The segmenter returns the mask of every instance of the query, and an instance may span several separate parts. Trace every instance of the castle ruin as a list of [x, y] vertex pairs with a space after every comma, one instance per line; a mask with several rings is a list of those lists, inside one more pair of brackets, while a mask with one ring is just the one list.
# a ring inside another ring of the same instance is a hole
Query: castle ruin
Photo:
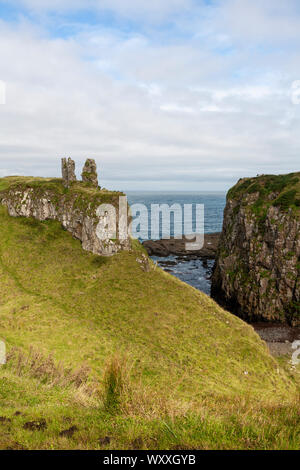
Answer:
[[65, 159], [67, 158], [62, 158], [62, 174], [63, 184], [67, 187], [69, 187], [71, 183], [76, 181], [75, 168], [75, 163], [71, 158]]
[[[94, 159], [87, 159], [83, 168], [82, 175], [82, 181], [92, 186], [97, 188], [99, 186], [98, 181], [97, 168], [96, 163]], [[62, 175], [63, 183], [65, 187], [70, 187], [71, 183], [77, 181], [75, 173], [75, 162], [71, 158], [65, 159], [67, 158], [62, 158]]]

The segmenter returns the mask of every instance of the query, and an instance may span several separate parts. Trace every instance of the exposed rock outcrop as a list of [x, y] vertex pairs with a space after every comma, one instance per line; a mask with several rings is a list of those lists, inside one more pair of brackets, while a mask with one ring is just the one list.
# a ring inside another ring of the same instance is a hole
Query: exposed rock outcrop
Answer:
[[65, 159], [67, 158], [62, 158], [62, 177], [64, 186], [69, 187], [71, 183], [76, 181], [75, 168], [75, 163], [71, 158]]
[[229, 191], [224, 216], [224, 224], [212, 280], [212, 296], [220, 303], [241, 317], [249, 321], [266, 321], [287, 322], [294, 326], [300, 325], [300, 172], [288, 175], [278, 176], [264, 176], [240, 180], [236, 186]]
[[98, 180], [97, 169], [96, 165], [95, 160], [91, 159], [87, 159], [84, 166], [82, 173], [82, 180], [83, 182], [95, 187], [98, 187]]
[[[83, 249], [99, 255], [109, 256], [122, 250], [129, 250], [131, 246], [130, 238], [124, 222], [124, 214], [119, 215], [119, 197], [125, 194], [97, 189], [86, 188], [82, 183], [73, 184], [69, 189], [65, 190], [62, 181], [58, 179], [50, 179], [17, 177], [6, 179], [8, 187], [0, 192], [0, 203], [6, 206], [11, 216], [33, 217], [41, 221], [52, 219], [61, 222], [62, 226], [76, 238], [81, 240]], [[103, 208], [99, 212], [99, 206], [103, 204], [110, 204], [111, 210]], [[114, 225], [116, 229], [114, 237], [111, 235]], [[120, 227], [121, 237], [119, 233], [119, 221], [121, 221], [122, 229]]]
[[169, 240], [148, 240], [143, 242], [143, 246], [145, 247], [147, 251], [150, 256], [154, 256], [165, 257], [171, 255], [186, 256], [197, 257], [205, 259], [215, 259], [217, 249], [220, 237], [220, 233], [214, 233], [212, 234], [205, 234], [204, 239], [204, 246], [199, 250], [195, 250], [191, 251], [186, 249], [186, 243], [190, 243], [191, 241], [184, 238], [178, 240], [173, 238]]

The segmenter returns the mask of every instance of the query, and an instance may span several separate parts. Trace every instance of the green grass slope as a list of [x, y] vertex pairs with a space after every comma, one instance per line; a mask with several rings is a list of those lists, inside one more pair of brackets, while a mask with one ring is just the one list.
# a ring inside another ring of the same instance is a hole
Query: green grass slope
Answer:
[[151, 262], [150, 272], [143, 271], [138, 261], [144, 252], [137, 242], [131, 250], [106, 259], [84, 252], [79, 241], [75, 240], [55, 222], [9, 217], [5, 208], [0, 206], [0, 338], [6, 342], [9, 362], [0, 368], [0, 448], [51, 449], [77, 448], [86, 449], [115, 448], [297, 448], [299, 444], [298, 392], [296, 383], [269, 354], [266, 346], [250, 326], [223, 310], [208, 297], [159, 269]]

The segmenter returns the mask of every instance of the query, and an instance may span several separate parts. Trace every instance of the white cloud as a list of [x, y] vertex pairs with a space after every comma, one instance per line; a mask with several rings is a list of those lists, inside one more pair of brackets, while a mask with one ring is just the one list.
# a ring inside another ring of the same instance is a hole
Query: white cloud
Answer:
[[215, 11], [217, 16], [214, 19], [216, 28], [221, 28], [223, 35], [246, 42], [250, 40], [250, 47], [259, 42], [266, 45], [284, 44], [293, 40], [298, 41], [299, 37], [300, 20], [299, 9], [300, 5], [298, 0], [260, 0], [256, 1], [250, 0], [227, 0], [218, 2], [218, 7]]
[[170, 103], [168, 104], [164, 104], [160, 106], [160, 108], [162, 111], [169, 112], [173, 112], [178, 113], [176, 112], [182, 113], [186, 113], [190, 114], [191, 112], [192, 114], [196, 111], [193, 108], [185, 106], [181, 106], [175, 103]]
[[[0, 174], [15, 173], [58, 175], [60, 156], [70, 155], [81, 164], [87, 156], [95, 157], [100, 166], [100, 177], [103, 184], [111, 187], [151, 189], [223, 189], [242, 176], [263, 173], [292, 171], [297, 169], [300, 149], [300, 107], [293, 104], [291, 97], [291, 83], [300, 78], [299, 53], [293, 49], [283, 52], [276, 49], [262, 55], [258, 49], [256, 32], [239, 27], [238, 21], [230, 16], [239, 5], [232, 0], [227, 0], [201, 19], [197, 16], [189, 21], [190, 29], [186, 36], [186, 18], [177, 25], [184, 35], [166, 35], [165, 31], [158, 29], [164, 40], [158, 40], [156, 31], [125, 32], [106, 28], [102, 25], [85, 28], [70, 38], [52, 38], [40, 24], [35, 25], [23, 19], [19, 25], [0, 22], [0, 79], [7, 83], [6, 104], [0, 107]], [[245, 9], [236, 11], [242, 24], [249, 11], [250, 18], [260, 19], [258, 39], [267, 34], [262, 25], [266, 22], [269, 39], [275, 21], [270, 13], [271, 2], [252, 13], [250, 2], [241, 0]], [[139, 2], [141, 11], [151, 7], [154, 13], [159, 6], [158, 2]], [[175, 5], [172, 1], [166, 3], [157, 18], [169, 15], [168, 8]], [[190, 2], [177, 1], [177, 8], [189, 8]], [[220, 44], [230, 47], [229, 54], [219, 49]], [[116, 1], [111, 5], [122, 10], [121, 2]], [[133, 8], [135, 2], [123, 2]]]

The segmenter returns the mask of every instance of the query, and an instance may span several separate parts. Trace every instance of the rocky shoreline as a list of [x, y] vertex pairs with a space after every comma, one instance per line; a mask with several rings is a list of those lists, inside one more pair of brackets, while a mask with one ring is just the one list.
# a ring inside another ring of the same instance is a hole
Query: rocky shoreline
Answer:
[[187, 240], [186, 238], [179, 240], [172, 238], [169, 240], [148, 240], [143, 242], [143, 245], [147, 251], [149, 256], [168, 257], [166, 256], [175, 255], [179, 257], [187, 257], [190, 259], [195, 259], [199, 258], [204, 259], [215, 259], [221, 233], [214, 233], [210, 234], [205, 234], [204, 239], [204, 245], [202, 249], [190, 251], [191, 250], [186, 250], [185, 243], [191, 243], [191, 240]]
[[292, 356], [293, 352], [293, 342], [300, 339], [300, 328], [296, 327], [292, 327], [288, 325], [275, 323], [268, 323], [262, 322], [252, 324], [252, 325], [257, 333], [267, 344], [271, 354], [276, 357], [288, 355]]

